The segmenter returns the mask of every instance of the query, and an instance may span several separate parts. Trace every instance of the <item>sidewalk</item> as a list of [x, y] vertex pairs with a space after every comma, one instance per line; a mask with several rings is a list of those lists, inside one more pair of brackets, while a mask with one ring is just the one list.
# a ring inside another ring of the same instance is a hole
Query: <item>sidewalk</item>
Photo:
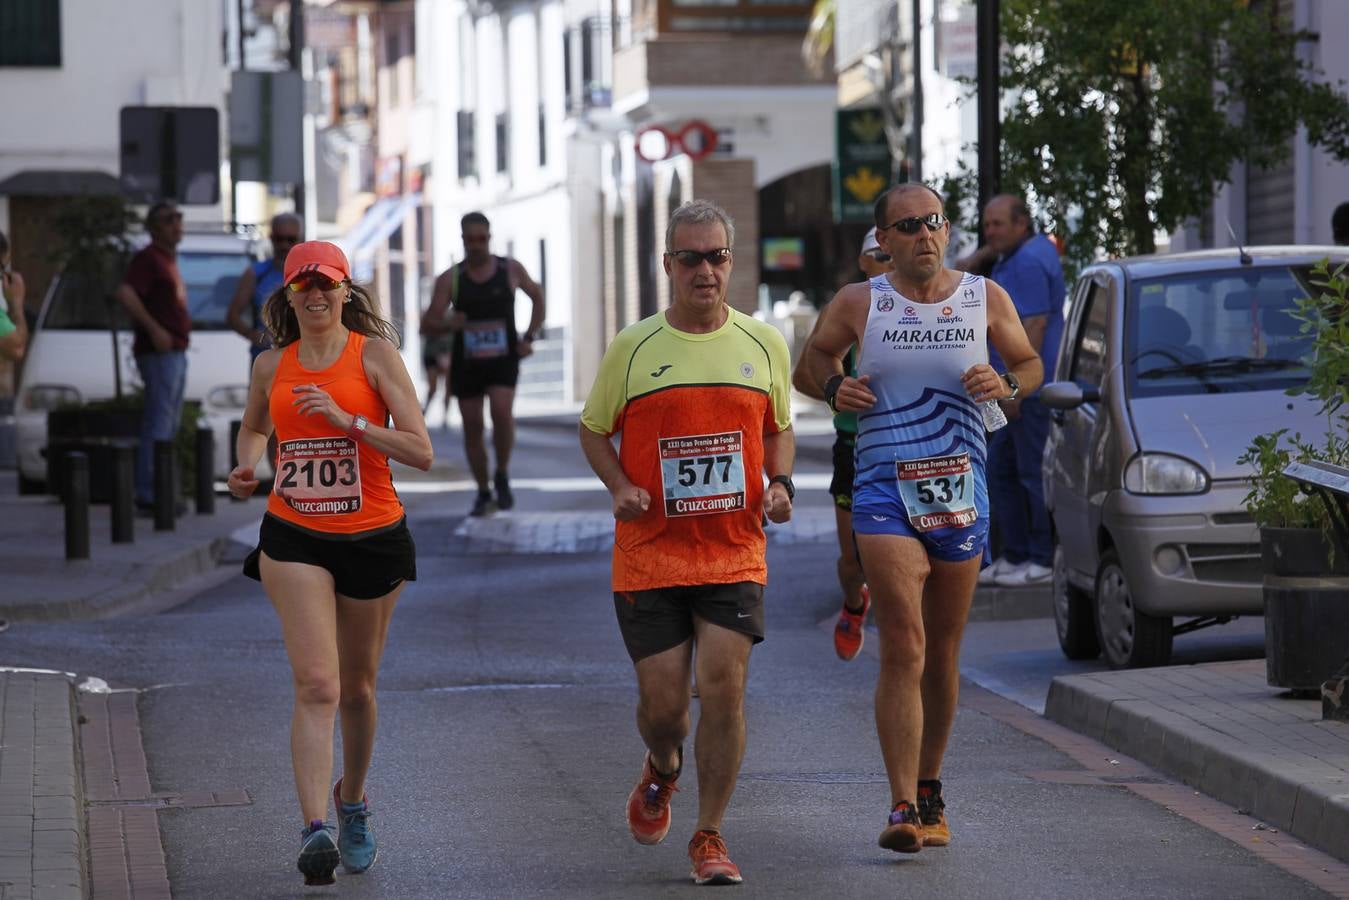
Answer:
[[1302, 700], [1267, 685], [1264, 659], [1064, 676], [1053, 679], [1046, 704], [1045, 717], [1132, 757], [1344, 861], [1349, 862], [1349, 724], [1321, 720], [1321, 699]]

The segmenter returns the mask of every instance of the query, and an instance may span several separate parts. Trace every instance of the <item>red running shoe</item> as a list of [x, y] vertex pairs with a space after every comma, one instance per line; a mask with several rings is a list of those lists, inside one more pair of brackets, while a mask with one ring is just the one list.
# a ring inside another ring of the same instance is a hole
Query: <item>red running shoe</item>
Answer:
[[924, 842], [923, 827], [916, 808], [907, 801], [900, 801], [894, 807], [888, 818], [887, 825], [881, 834], [878, 841], [880, 847], [897, 852], [914, 853], [922, 849]]
[[641, 777], [628, 797], [626, 815], [631, 834], [637, 842], [646, 845], [654, 845], [663, 840], [667, 834], [671, 824], [670, 797], [678, 789], [675, 785], [678, 773], [668, 779], [661, 776], [653, 769], [649, 752], [645, 758]]
[[847, 661], [853, 660], [858, 656], [863, 645], [864, 637], [863, 625], [870, 606], [870, 596], [869, 587], [864, 584], [860, 591], [862, 606], [860, 612], [854, 613], [848, 610], [845, 604], [841, 610], [834, 632], [834, 644], [836, 653], [840, 659]]
[[691, 875], [697, 885], [717, 885], [740, 884], [743, 879], [737, 866], [729, 859], [724, 841], [718, 832], [701, 829], [694, 834], [689, 844], [688, 851], [693, 867]]

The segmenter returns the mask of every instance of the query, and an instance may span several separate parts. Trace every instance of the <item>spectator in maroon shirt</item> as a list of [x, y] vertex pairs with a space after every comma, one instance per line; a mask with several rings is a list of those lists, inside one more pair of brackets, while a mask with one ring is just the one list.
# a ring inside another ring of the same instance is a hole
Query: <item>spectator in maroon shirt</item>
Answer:
[[144, 402], [135, 476], [136, 503], [143, 513], [153, 509], [153, 446], [157, 440], [173, 440], [178, 430], [183, 403], [187, 369], [186, 353], [191, 329], [187, 292], [177, 266], [177, 246], [183, 238], [183, 215], [172, 201], [160, 201], [151, 207], [144, 220], [152, 242], [133, 257], [116, 295], [132, 318], [135, 332], [133, 351], [144, 386]]

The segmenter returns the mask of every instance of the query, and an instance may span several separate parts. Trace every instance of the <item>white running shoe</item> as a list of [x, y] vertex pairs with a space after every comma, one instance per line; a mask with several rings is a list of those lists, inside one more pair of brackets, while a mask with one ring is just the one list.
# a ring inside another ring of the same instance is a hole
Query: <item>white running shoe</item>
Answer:
[[999, 586], [1008, 587], [1018, 587], [1042, 585], [1051, 581], [1053, 573], [1052, 568], [1036, 564], [1032, 562], [1028, 562], [1018, 567], [1015, 571], [1003, 576], [999, 576], [996, 581]]
[[1018, 568], [1018, 564], [1014, 564], [1004, 557], [1000, 557], [978, 574], [978, 585], [992, 585], [996, 583], [999, 577], [1007, 574]]

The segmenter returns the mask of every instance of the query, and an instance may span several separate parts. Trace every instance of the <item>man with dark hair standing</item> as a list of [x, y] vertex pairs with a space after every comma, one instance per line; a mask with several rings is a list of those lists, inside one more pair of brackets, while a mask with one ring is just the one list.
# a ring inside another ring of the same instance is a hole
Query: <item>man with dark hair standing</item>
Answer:
[[[532, 344], [539, 339], [545, 316], [545, 299], [542, 287], [532, 280], [519, 261], [490, 254], [490, 222], [481, 212], [469, 212], [461, 220], [465, 259], [437, 277], [430, 305], [421, 320], [420, 333], [425, 338], [453, 334], [450, 368], [450, 390], [458, 399], [464, 433], [465, 453], [479, 489], [470, 515], [483, 516], [493, 511], [492, 485], [496, 489], [495, 507], [505, 510], [514, 506], [508, 473], [514, 438], [513, 404], [520, 360], [532, 353]], [[529, 327], [522, 335], [517, 332], [514, 307], [516, 290], [522, 290], [533, 303]], [[496, 467], [492, 483], [488, 478], [488, 457], [485, 445], [484, 396], [491, 410]]]
[[1338, 205], [1334, 211], [1331, 220], [1333, 242], [1338, 245], [1349, 245], [1349, 202], [1345, 202]]
[[[1049, 430], [1049, 413], [1034, 391], [1025, 391], [1018, 397], [1000, 402], [1009, 424], [991, 435], [988, 448], [988, 483], [992, 521], [1001, 539], [1002, 556], [980, 575], [980, 582], [1010, 587], [1044, 584], [1052, 577], [1052, 541], [1050, 523], [1043, 496], [1041, 462]], [[1053, 372], [1063, 326], [1062, 309], [1066, 294], [1065, 282], [1056, 246], [1043, 234], [1034, 232], [1028, 208], [1020, 197], [999, 194], [984, 208], [983, 227], [987, 247], [998, 255], [989, 276], [1009, 294], [1029, 340], [1039, 356], [1047, 379]], [[996, 348], [989, 347], [990, 364], [1001, 371], [1003, 367]]]
[[141, 512], [148, 514], [153, 508], [154, 492], [153, 469], [154, 442], [174, 439], [179, 427], [187, 375], [187, 352], [192, 324], [186, 287], [178, 269], [176, 248], [183, 238], [183, 215], [174, 202], [165, 200], [151, 206], [144, 221], [152, 242], [133, 257], [115, 296], [131, 316], [135, 331], [133, 352], [144, 386], [144, 401], [135, 473], [136, 503]]

